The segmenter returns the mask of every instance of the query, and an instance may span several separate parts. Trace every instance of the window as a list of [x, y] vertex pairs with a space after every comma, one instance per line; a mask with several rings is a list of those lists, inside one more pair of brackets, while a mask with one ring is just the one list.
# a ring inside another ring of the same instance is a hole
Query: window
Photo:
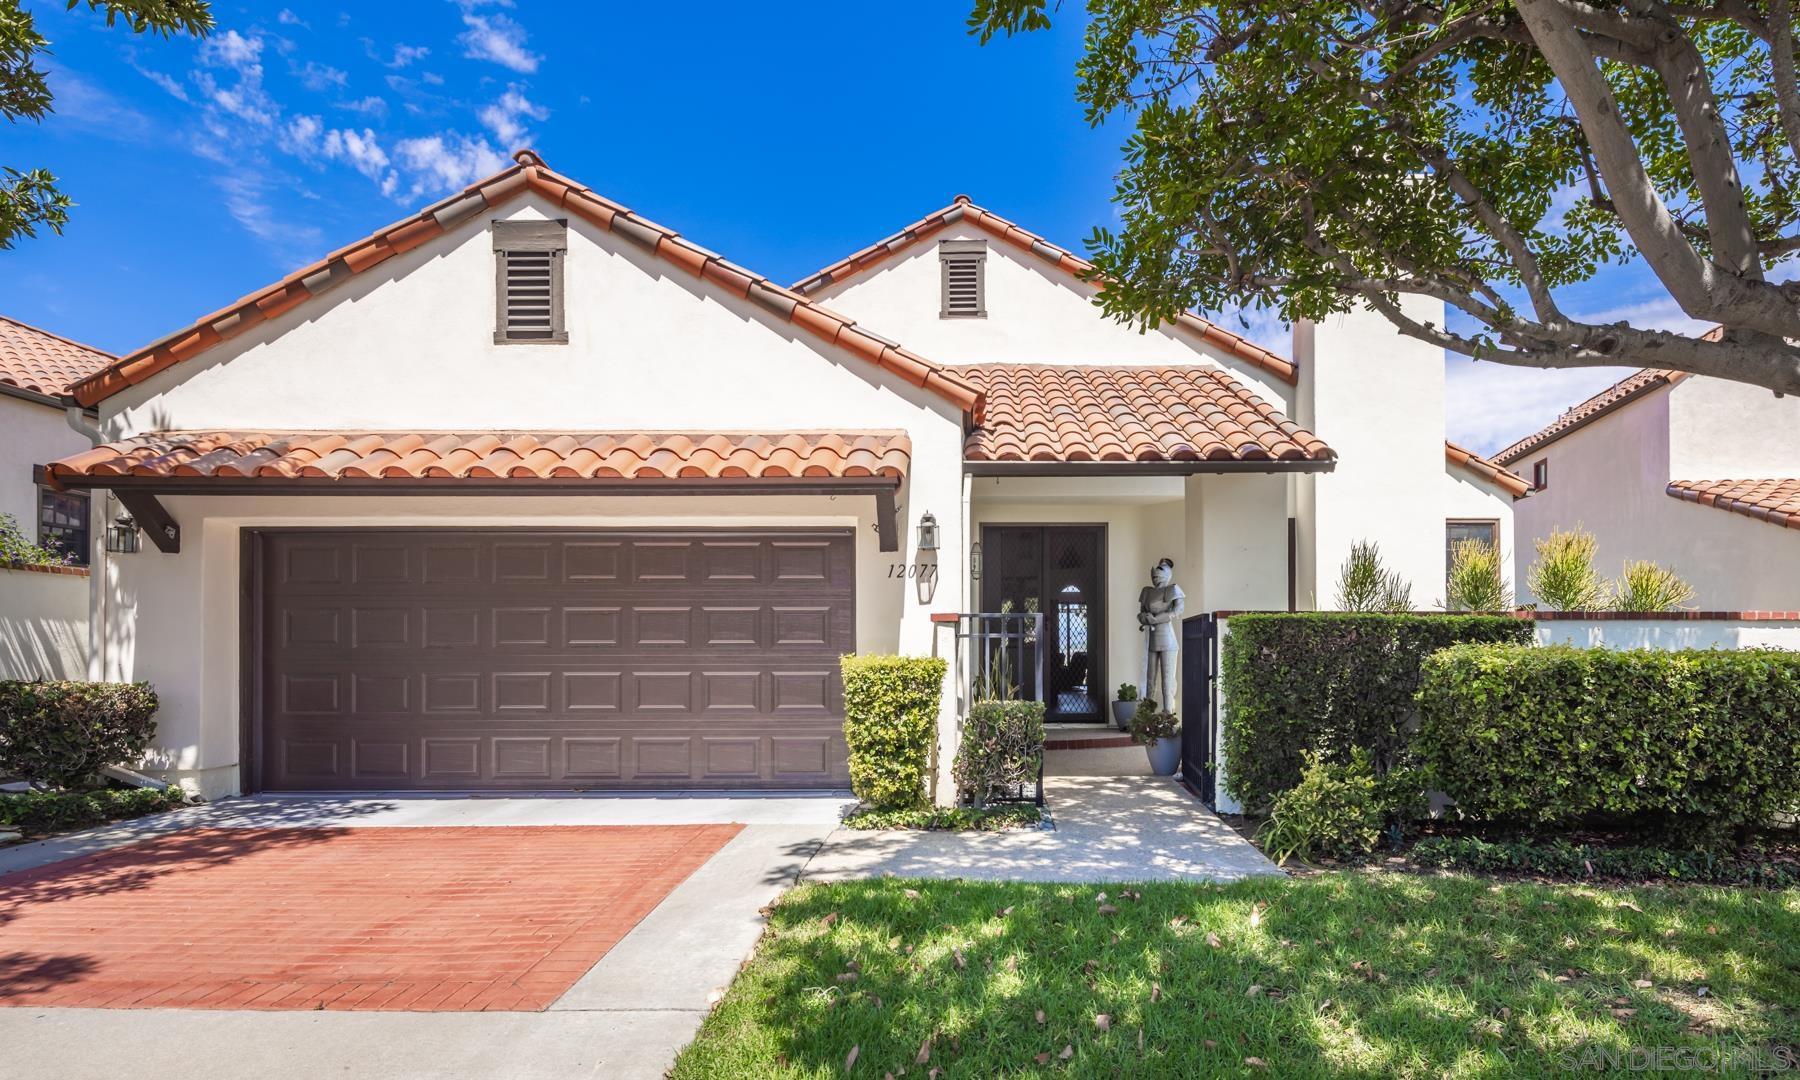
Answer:
[[1457, 544], [1464, 541], [1474, 540], [1493, 547], [1498, 548], [1499, 525], [1497, 521], [1489, 520], [1452, 520], [1447, 522], [1446, 533], [1446, 582], [1448, 577]]
[[493, 237], [497, 268], [497, 310], [495, 343], [566, 343], [568, 339], [564, 316], [564, 258], [567, 248], [567, 221], [537, 221], [494, 221]]
[[986, 246], [985, 241], [945, 241], [940, 244], [941, 278], [941, 316], [945, 318], [977, 318], [986, 316], [984, 269]]
[[70, 555], [73, 564], [85, 566], [89, 564], [89, 497], [83, 493], [56, 491], [46, 487], [39, 487], [38, 545], [54, 552]]
[[1549, 463], [1547, 459], [1540, 459], [1532, 465], [1532, 483], [1534, 490], [1542, 490], [1548, 487]]

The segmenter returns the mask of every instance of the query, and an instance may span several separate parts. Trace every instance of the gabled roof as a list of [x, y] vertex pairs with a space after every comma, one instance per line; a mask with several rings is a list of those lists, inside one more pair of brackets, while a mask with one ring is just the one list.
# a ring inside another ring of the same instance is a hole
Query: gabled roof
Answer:
[[550, 433], [546, 432], [378, 433], [318, 431], [294, 433], [160, 432], [95, 447], [53, 462], [45, 471], [53, 482], [110, 477], [297, 480], [632, 480], [858, 478], [901, 478], [910, 458], [910, 440], [901, 432], [787, 433]]
[[116, 359], [109, 354], [0, 314], [0, 385], [10, 386], [44, 397], [62, 397], [72, 384], [103, 369]]
[[1661, 369], [1643, 369], [1623, 379], [1590, 398], [1568, 409], [1549, 425], [1509, 446], [1494, 456], [1493, 460], [1502, 465], [1510, 465], [1531, 452], [1661, 387], [1673, 385], [1688, 377], [1688, 373]]
[[516, 164], [406, 218], [392, 224], [127, 355], [71, 388], [79, 402], [89, 406], [201, 353], [261, 321], [276, 318], [387, 259], [419, 247], [477, 215], [530, 192], [735, 295], [749, 299], [784, 320], [936, 394], [978, 417], [982, 408], [979, 392], [948, 368], [920, 357], [787, 289], [708, 250], [547, 168], [536, 154], [525, 149], [514, 156]]
[[1800, 529], [1800, 477], [1744, 480], [1677, 480], [1667, 484], [1666, 493], [1670, 496], [1746, 516], [1791, 529]]
[[965, 438], [964, 458], [971, 463], [1193, 463], [1200, 472], [1205, 464], [1262, 462], [1279, 467], [1331, 463], [1337, 456], [1321, 439], [1292, 422], [1221, 369], [1210, 365], [1140, 367], [1079, 365], [982, 364], [958, 369], [987, 396], [984, 419]]
[[1473, 452], [1446, 440], [1445, 445], [1446, 458], [1449, 463], [1460, 467], [1482, 480], [1502, 488], [1515, 499], [1523, 497], [1532, 489], [1530, 483], [1516, 474]]
[[[811, 275], [792, 286], [795, 292], [808, 296], [872, 268], [952, 224], [966, 222], [1066, 273], [1071, 279], [1090, 280], [1095, 268], [1091, 262], [972, 202], [967, 195], [958, 195], [953, 202], [895, 233]], [[1217, 348], [1292, 384], [1297, 381], [1297, 365], [1195, 314], [1184, 311], [1175, 323]]]

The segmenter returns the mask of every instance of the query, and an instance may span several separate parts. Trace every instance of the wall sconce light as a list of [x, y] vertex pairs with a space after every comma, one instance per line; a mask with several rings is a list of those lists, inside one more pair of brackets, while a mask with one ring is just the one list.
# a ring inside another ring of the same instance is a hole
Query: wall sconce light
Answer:
[[122, 514], [105, 531], [105, 550], [110, 553], [123, 554], [135, 553], [139, 550], [140, 538], [138, 527], [132, 518]]
[[934, 515], [928, 512], [921, 516], [918, 527], [918, 551], [935, 551], [939, 549], [940, 531], [937, 521]]
[[979, 581], [982, 575], [982, 546], [979, 540], [971, 543], [969, 552], [970, 574], [972, 580]]

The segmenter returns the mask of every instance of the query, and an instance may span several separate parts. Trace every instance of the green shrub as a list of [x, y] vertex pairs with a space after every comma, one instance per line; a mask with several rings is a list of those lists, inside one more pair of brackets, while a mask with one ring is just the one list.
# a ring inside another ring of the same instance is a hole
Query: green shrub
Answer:
[[1175, 737], [1179, 732], [1180, 726], [1179, 719], [1174, 713], [1159, 707], [1156, 702], [1145, 699], [1146, 707], [1141, 706], [1135, 711], [1129, 726], [1129, 734], [1132, 741], [1140, 745], [1149, 745], [1163, 739]]
[[1637, 560], [1625, 562], [1621, 575], [1612, 586], [1613, 596], [1612, 609], [1623, 612], [1662, 612], [1682, 609], [1694, 599], [1695, 590], [1671, 570], [1664, 568], [1653, 562]]
[[845, 710], [845, 731], [853, 791], [866, 805], [881, 809], [907, 808], [925, 805], [927, 780], [937, 739], [937, 720], [947, 664], [942, 658], [870, 655], [841, 657]]
[[1380, 557], [1378, 544], [1368, 541], [1357, 541], [1352, 544], [1350, 553], [1341, 568], [1336, 597], [1338, 609], [1347, 612], [1364, 612], [1399, 613], [1412, 609], [1410, 586], [1397, 572], [1385, 568]]
[[960, 798], [976, 807], [984, 806], [990, 798], [1012, 787], [1035, 783], [1042, 763], [1045, 739], [1043, 703], [1032, 701], [981, 701], [973, 704], [963, 724], [961, 740], [953, 770]]
[[91, 782], [104, 766], [137, 762], [154, 734], [158, 699], [148, 683], [109, 683], [66, 681], [0, 681], [0, 770], [34, 783], [74, 788]]
[[1331, 763], [1312, 753], [1306, 754], [1306, 767], [1299, 782], [1276, 798], [1270, 817], [1259, 830], [1258, 840], [1266, 853], [1280, 865], [1290, 858], [1308, 860], [1316, 856], [1353, 857], [1372, 852], [1383, 835], [1386, 812], [1379, 799], [1373, 765], [1368, 752], [1357, 747], [1346, 762]]
[[1538, 602], [1548, 608], [1566, 611], [1602, 610], [1609, 603], [1607, 586], [1594, 566], [1598, 540], [1578, 526], [1572, 531], [1553, 530], [1548, 536], [1535, 541], [1536, 560], [1527, 573], [1528, 586]]
[[88, 792], [52, 792], [0, 793], [0, 826], [17, 829], [28, 837], [82, 828], [170, 809], [183, 805], [185, 797], [179, 789], [132, 788], [128, 789], [100, 789]]
[[1508, 615], [1246, 614], [1229, 618], [1221, 655], [1221, 683], [1225, 699], [1222, 727], [1229, 793], [1251, 810], [1258, 810], [1299, 781], [1308, 750], [1331, 762], [1347, 761], [1353, 748], [1368, 749], [1378, 776], [1403, 762], [1414, 716], [1421, 660], [1435, 650], [1462, 641], [1530, 642], [1534, 624]]
[[1428, 657], [1418, 695], [1422, 724], [1414, 744], [1433, 770], [1436, 783], [1467, 813], [1485, 819], [1546, 824], [1570, 823], [1592, 815], [1629, 815], [1651, 824], [1676, 825], [1691, 837], [1764, 821], [1800, 806], [1800, 654], [1775, 650], [1709, 651], [1623, 651], [1464, 645]]
[[844, 828], [857, 830], [978, 831], [1003, 831], [1037, 826], [1042, 820], [1042, 810], [1030, 803], [1013, 803], [984, 808], [960, 807], [929, 807], [900, 810], [861, 811], [847, 816], [842, 823]]
[[56, 548], [53, 541], [50, 547], [41, 546], [26, 536], [19, 526], [16, 518], [12, 514], [0, 513], [0, 565], [12, 564], [40, 566], [52, 566], [69, 564], [76, 560], [76, 553], [63, 551]]
[[1122, 702], [1133, 702], [1139, 700], [1139, 688], [1133, 683], [1122, 683], [1119, 687], [1115, 699]]
[[1454, 611], [1489, 612], [1509, 611], [1513, 606], [1513, 593], [1505, 578], [1505, 558], [1497, 545], [1473, 539], [1463, 539], [1453, 545], [1447, 583], [1445, 608]]
[[1768, 858], [1761, 850], [1721, 853], [1641, 846], [1578, 845], [1559, 840], [1546, 843], [1523, 841], [1490, 841], [1474, 837], [1429, 837], [1418, 842], [1409, 853], [1414, 863], [1446, 869], [1525, 874], [1572, 880], [1599, 878], [1637, 881], [1659, 879], [1699, 883], [1766, 886], [1783, 888], [1800, 885], [1800, 864]]

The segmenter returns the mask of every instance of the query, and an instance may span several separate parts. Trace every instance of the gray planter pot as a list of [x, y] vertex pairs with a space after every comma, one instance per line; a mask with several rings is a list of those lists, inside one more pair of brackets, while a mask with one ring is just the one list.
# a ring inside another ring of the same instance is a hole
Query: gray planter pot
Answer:
[[1181, 752], [1181, 741], [1178, 735], [1174, 737], [1159, 740], [1145, 747], [1152, 773], [1158, 776], [1166, 776], [1173, 775], [1179, 767]]
[[1114, 721], [1120, 731], [1128, 730], [1130, 721], [1138, 706], [1138, 701], [1128, 701], [1116, 700], [1111, 703], [1111, 710]]

